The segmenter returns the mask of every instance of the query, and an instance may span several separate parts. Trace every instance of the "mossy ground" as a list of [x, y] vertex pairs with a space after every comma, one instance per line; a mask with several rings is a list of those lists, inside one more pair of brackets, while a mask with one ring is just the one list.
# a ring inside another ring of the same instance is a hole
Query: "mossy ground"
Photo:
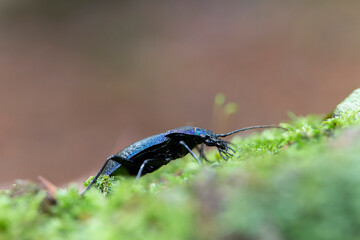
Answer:
[[122, 177], [112, 178], [105, 177], [99, 180], [98, 187], [101, 191], [94, 188], [83, 197], [79, 196], [78, 189], [70, 186], [66, 189], [60, 189], [53, 198], [34, 184], [18, 185], [15, 189], [0, 191], [0, 239], [149, 239], [282, 239], [286, 240], [321, 239], [359, 239], [360, 232], [360, 120], [356, 118], [356, 112], [346, 114], [326, 120], [319, 116], [295, 117], [288, 123], [280, 124], [290, 131], [271, 129], [247, 137], [235, 136], [231, 142], [238, 148], [235, 156], [227, 161], [222, 160], [216, 151], [210, 150], [206, 156], [215, 163], [208, 163], [201, 167], [190, 157], [174, 161], [155, 172], [142, 177], [137, 184], [133, 178]]

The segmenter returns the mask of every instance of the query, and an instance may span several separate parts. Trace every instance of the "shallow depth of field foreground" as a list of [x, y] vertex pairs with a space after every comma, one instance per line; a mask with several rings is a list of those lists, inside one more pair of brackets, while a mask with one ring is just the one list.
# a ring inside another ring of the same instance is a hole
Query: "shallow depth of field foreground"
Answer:
[[98, 181], [97, 186], [82, 197], [79, 196], [79, 190], [70, 185], [65, 189], [56, 189], [44, 179], [42, 184], [20, 181], [11, 190], [3, 190], [0, 194], [0, 239], [153, 239], [257, 239], [282, 240], [324, 239], [328, 240], [349, 239], [358, 239], [360, 232], [360, 123], [357, 112], [345, 105], [339, 105], [342, 109], [337, 109], [335, 117], [311, 115], [303, 117], [293, 116], [290, 122], [279, 124], [289, 130], [271, 129], [245, 137], [238, 135], [231, 140], [237, 150], [235, 156], [227, 161], [222, 160], [216, 151], [211, 149], [206, 153], [209, 160], [214, 161], [201, 167], [190, 156], [173, 161], [155, 172], [142, 177], [137, 184], [133, 177], [111, 177], [105, 176]]

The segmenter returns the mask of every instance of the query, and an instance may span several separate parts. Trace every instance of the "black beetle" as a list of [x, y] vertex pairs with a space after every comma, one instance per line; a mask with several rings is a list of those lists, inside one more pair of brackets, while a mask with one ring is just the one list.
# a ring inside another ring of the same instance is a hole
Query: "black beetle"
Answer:
[[[223, 159], [227, 160], [228, 157], [233, 155], [229, 151], [235, 152], [228, 144], [228, 142], [219, 138], [221, 137], [225, 137], [238, 132], [252, 129], [263, 128], [284, 128], [276, 126], [267, 126], [256, 126], [240, 129], [224, 134], [216, 134], [212, 131], [197, 127], [187, 126], [181, 127], [140, 140], [125, 148], [118, 153], [109, 157], [95, 177], [87, 187], [81, 194], [82, 196], [95, 183], [100, 175], [119, 175], [124, 170], [131, 175], [137, 175], [136, 179], [138, 179], [145, 174], [150, 173], [169, 163], [171, 161], [183, 157], [189, 153], [201, 164], [203, 153], [203, 144], [217, 147], [220, 155]], [[195, 155], [192, 149], [198, 146], [201, 143], [200, 154], [200, 159]]]

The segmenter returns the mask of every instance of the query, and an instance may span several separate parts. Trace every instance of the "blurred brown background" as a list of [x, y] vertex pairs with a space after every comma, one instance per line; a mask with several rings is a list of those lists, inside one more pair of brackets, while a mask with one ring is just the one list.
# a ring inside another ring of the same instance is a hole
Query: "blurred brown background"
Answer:
[[[138, 139], [180, 126], [190, 124], [222, 132], [251, 125], [274, 124], [287, 119], [287, 111], [300, 115], [312, 113], [328, 113], [360, 83], [360, 3], [356, 1], [154, 1], [93, 1], [2, 0], [0, 7], [0, 186], [9, 186], [16, 178], [35, 179], [39, 174], [58, 184], [63, 184], [80, 179], [85, 180], [88, 175], [96, 172], [107, 157]], [[214, 96], [220, 92], [224, 93], [229, 101], [238, 103], [239, 110], [223, 125], [217, 125], [214, 119]]]

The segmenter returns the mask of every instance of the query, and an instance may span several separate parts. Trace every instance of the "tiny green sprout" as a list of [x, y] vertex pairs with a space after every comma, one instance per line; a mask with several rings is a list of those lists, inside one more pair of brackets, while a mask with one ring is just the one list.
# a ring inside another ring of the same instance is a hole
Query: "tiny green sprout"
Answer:
[[225, 103], [226, 99], [225, 95], [222, 93], [218, 93], [215, 97], [215, 105], [219, 107], [220, 107]]
[[225, 105], [225, 112], [227, 115], [231, 115], [237, 112], [238, 108], [238, 105], [236, 103], [232, 102]]

